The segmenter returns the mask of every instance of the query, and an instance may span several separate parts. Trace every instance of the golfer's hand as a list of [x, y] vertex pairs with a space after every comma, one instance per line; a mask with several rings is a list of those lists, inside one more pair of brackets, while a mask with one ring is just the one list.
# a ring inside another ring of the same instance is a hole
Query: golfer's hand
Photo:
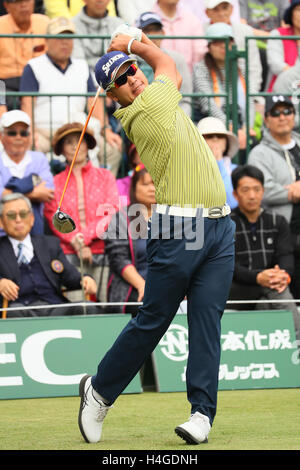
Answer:
[[97, 286], [95, 280], [89, 276], [84, 276], [83, 279], [83, 287], [85, 295], [96, 295], [97, 291]]
[[126, 35], [134, 38], [139, 41], [141, 41], [142, 37], [142, 30], [135, 27], [129, 26], [128, 24], [124, 23], [116, 28], [116, 30], [112, 33], [111, 37], [111, 41], [112, 40], [119, 35]]
[[19, 286], [9, 279], [3, 278], [0, 280], [0, 293], [4, 299], [8, 300], [9, 301], [13, 301], [17, 299], [18, 297], [19, 290]]
[[117, 51], [121, 51], [127, 54], [128, 54], [128, 44], [131, 39], [131, 36], [122, 34], [121, 36], [121, 34], [112, 39], [112, 40], [107, 50], [107, 52]]

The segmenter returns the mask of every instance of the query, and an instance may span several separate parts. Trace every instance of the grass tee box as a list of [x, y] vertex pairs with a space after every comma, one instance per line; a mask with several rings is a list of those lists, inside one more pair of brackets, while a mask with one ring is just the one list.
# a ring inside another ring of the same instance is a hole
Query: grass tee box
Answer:
[[[0, 338], [0, 399], [43, 397], [78, 396], [78, 385], [83, 375], [96, 373], [98, 363], [111, 346], [118, 335], [131, 318], [127, 315], [91, 315], [87, 316], [34, 318], [30, 319], [7, 319], [1, 321]], [[142, 389], [139, 375], [137, 375], [123, 393], [140, 393]]]
[[[293, 318], [291, 311], [265, 311], [233, 312], [225, 312], [222, 319], [221, 346], [221, 360], [219, 372], [219, 390], [247, 389], [290, 388], [300, 386], [300, 368], [298, 348], [295, 339], [295, 334]], [[157, 387], [160, 392], [185, 391], [185, 377], [188, 353], [188, 332], [186, 315], [177, 315], [160, 342], [154, 353], [155, 374]]]

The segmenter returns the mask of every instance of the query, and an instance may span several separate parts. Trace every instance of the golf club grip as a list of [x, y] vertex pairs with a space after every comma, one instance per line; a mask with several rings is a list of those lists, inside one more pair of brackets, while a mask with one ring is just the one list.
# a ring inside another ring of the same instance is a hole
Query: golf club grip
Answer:
[[59, 204], [60, 209], [64, 196], [70, 177], [75, 161], [79, 151], [80, 146], [82, 141], [89, 122], [91, 116], [93, 112], [98, 98], [101, 90], [101, 87], [99, 86], [91, 107], [86, 120], [84, 127], [82, 131], [72, 160], [66, 180], [61, 197]]

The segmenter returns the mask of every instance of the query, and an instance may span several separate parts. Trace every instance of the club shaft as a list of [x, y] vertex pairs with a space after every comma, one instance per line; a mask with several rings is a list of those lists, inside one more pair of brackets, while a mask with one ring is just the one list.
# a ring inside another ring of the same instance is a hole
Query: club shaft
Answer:
[[86, 130], [91, 116], [93, 112], [98, 98], [101, 90], [101, 87], [99, 87], [95, 96], [91, 107], [89, 112], [83, 129], [81, 133], [80, 138], [77, 145], [69, 170], [63, 190], [59, 204], [59, 209], [60, 209], [66, 190], [70, 177], [71, 173], [77, 157], [81, 143], [83, 139]]
[[8, 300], [4, 298], [3, 300], [2, 309], [3, 307], [2, 315], [2, 319], [6, 319], [7, 317], [7, 310], [6, 310], [8, 306]]

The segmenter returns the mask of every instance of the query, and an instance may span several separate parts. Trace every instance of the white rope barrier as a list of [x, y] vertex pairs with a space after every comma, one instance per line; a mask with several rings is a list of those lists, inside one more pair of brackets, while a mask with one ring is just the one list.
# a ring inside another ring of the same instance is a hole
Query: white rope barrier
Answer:
[[[79, 302], [77, 303], [71, 303], [53, 304], [41, 305], [23, 306], [0, 308], [0, 312], [3, 311], [32, 310], [54, 308], [59, 308], [63, 307], [66, 308], [70, 308], [76, 306], [83, 306], [81, 307], [90, 306], [140, 306], [144, 304], [141, 302]], [[270, 304], [279, 303], [284, 304], [300, 302], [300, 299], [274, 299], [268, 300], [228, 300], [226, 304], [261, 304], [265, 303]]]

